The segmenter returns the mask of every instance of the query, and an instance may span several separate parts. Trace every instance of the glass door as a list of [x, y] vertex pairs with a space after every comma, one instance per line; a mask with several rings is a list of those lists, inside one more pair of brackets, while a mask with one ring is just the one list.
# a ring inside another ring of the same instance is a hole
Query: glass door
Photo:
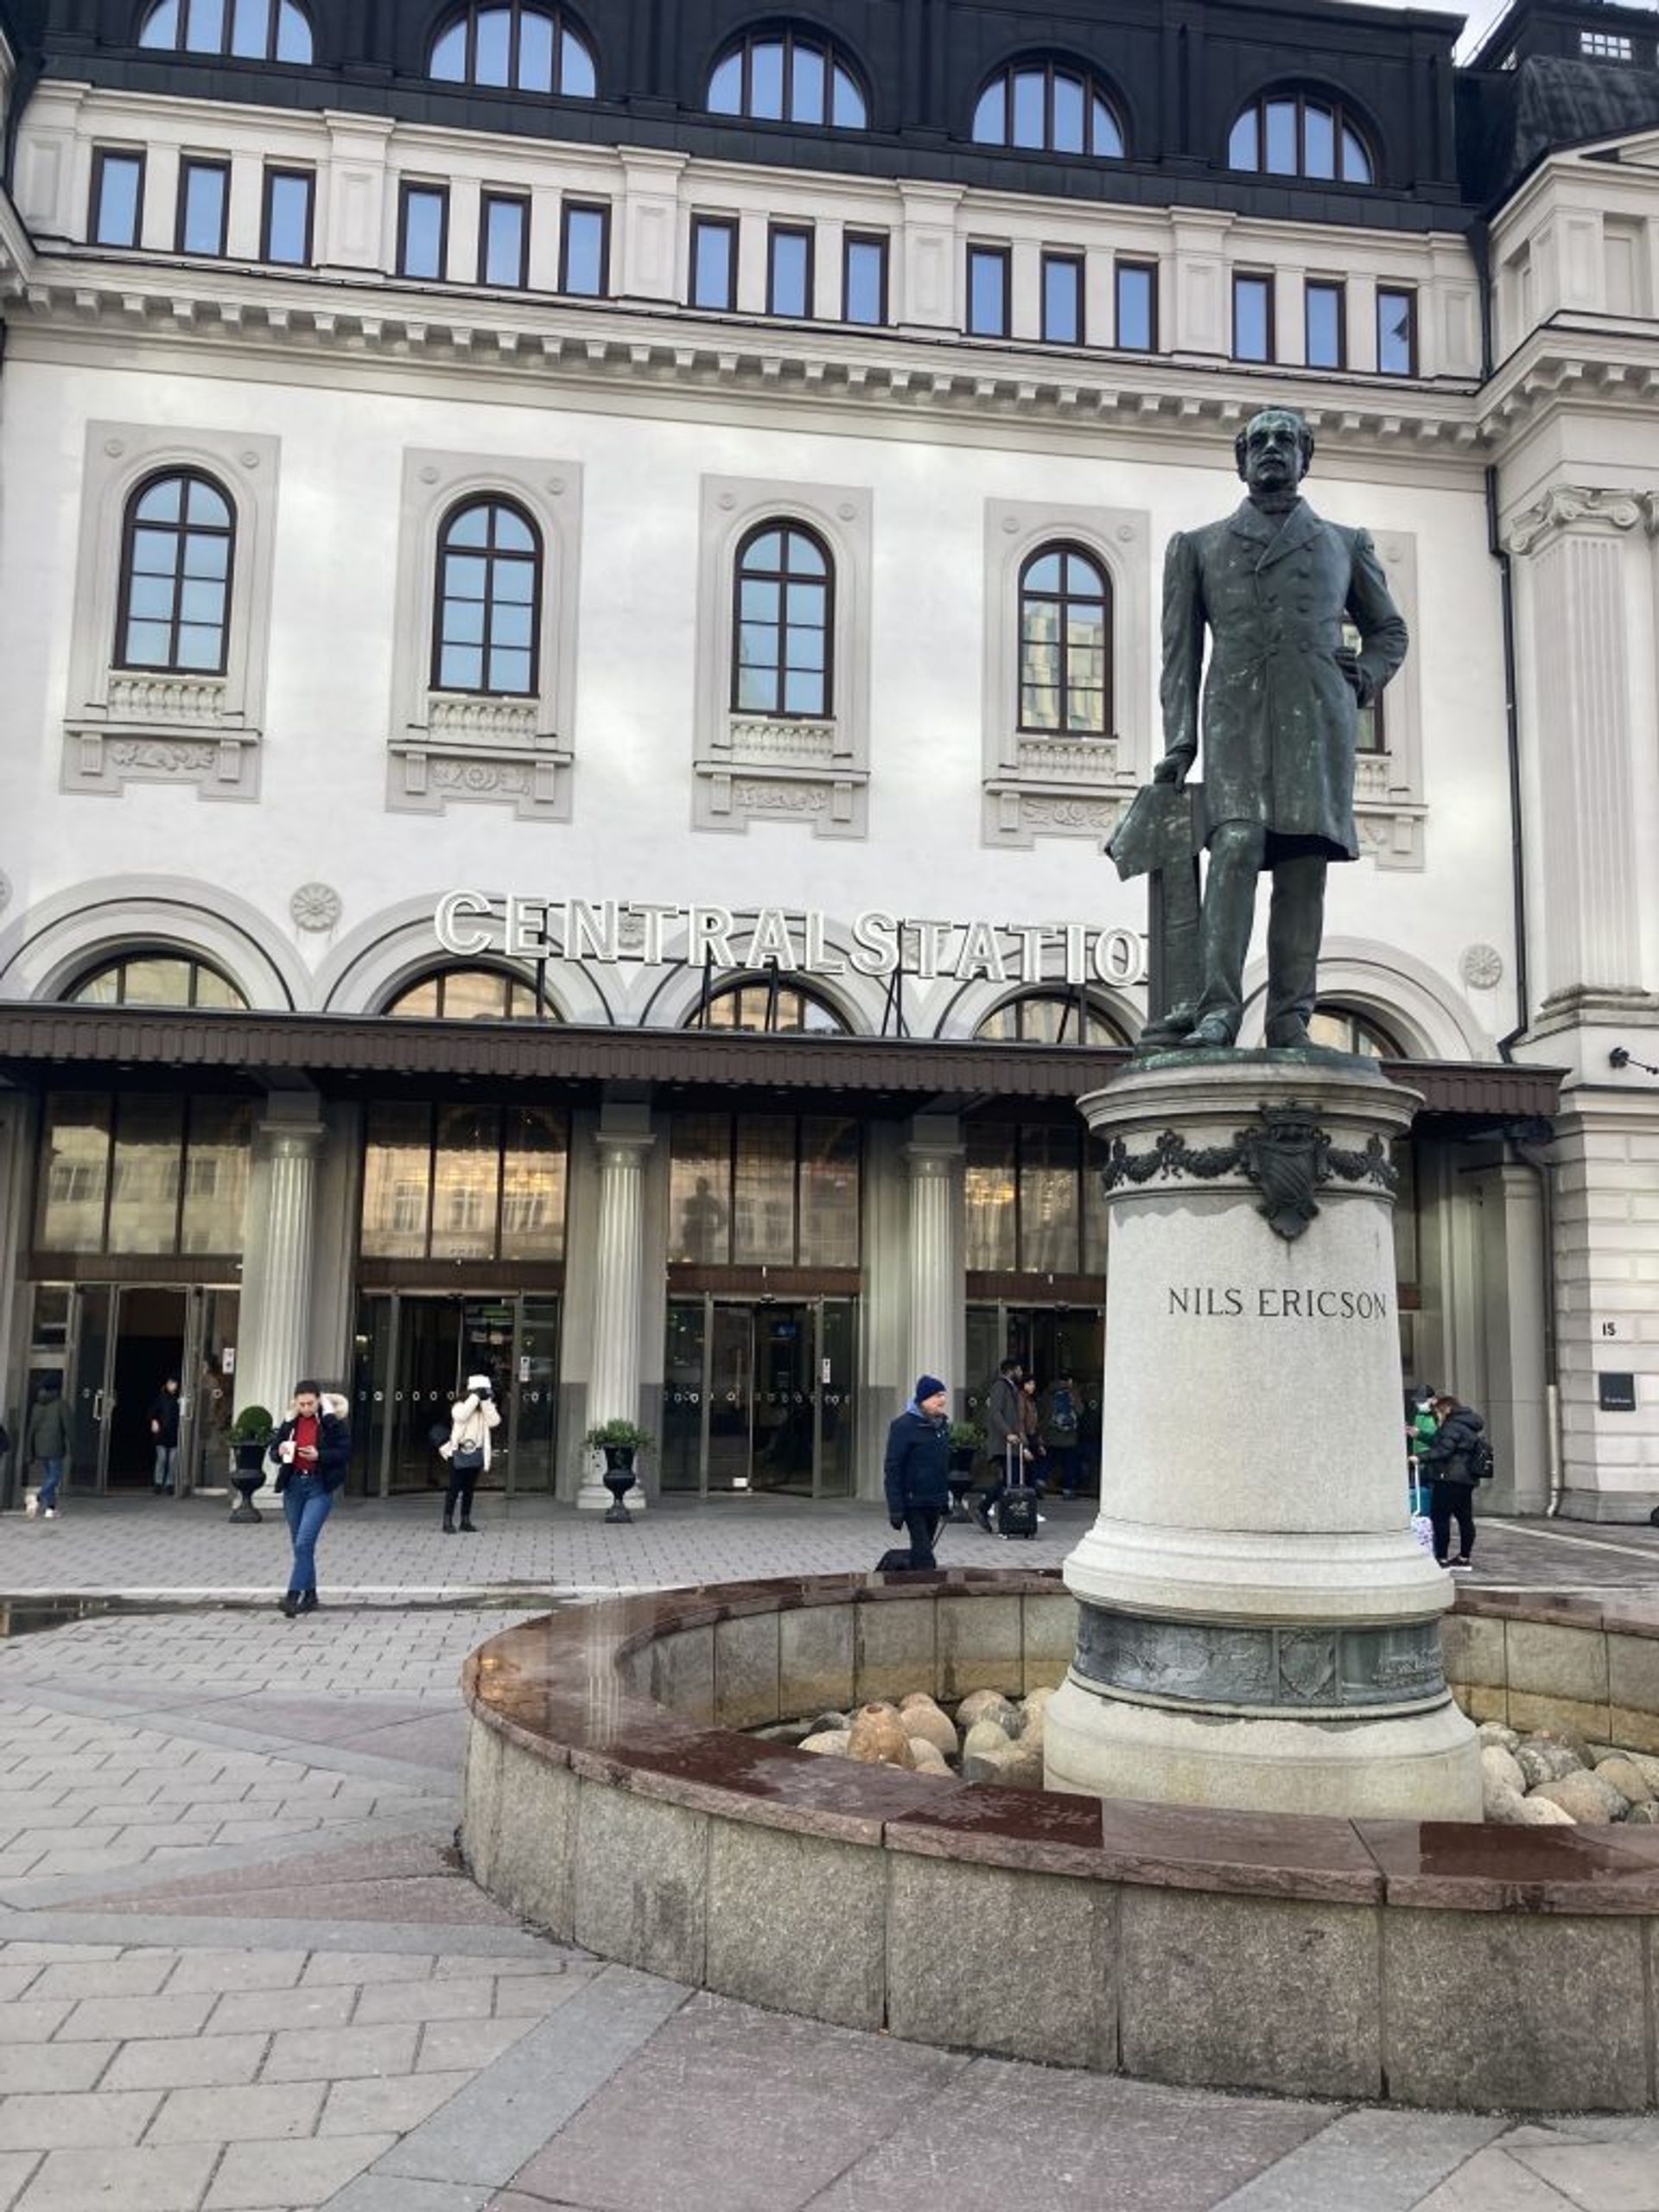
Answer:
[[463, 1306], [459, 1299], [400, 1297], [396, 1301], [396, 1351], [385, 1486], [392, 1495], [442, 1488], [447, 1478], [447, 1464], [437, 1457], [438, 1432], [447, 1438], [459, 1368]]
[[511, 1435], [512, 1452], [506, 1471], [507, 1486], [512, 1493], [555, 1494], [557, 1468], [557, 1384], [562, 1301], [556, 1296], [525, 1296], [520, 1303], [515, 1361], [516, 1382], [505, 1414]]
[[93, 1491], [104, 1487], [107, 1437], [106, 1412], [112, 1387], [109, 1372], [115, 1293], [106, 1287], [78, 1287], [73, 1296], [70, 1325], [70, 1362], [64, 1389], [70, 1416], [71, 1451], [66, 1481], [73, 1491]]
[[708, 1306], [702, 1296], [670, 1300], [667, 1314], [659, 1478], [663, 1491], [701, 1494], [705, 1457], [708, 1394], [705, 1364], [708, 1345]]
[[753, 1345], [751, 1371], [753, 1380], [751, 1488], [810, 1497], [813, 1494], [817, 1394], [814, 1388], [815, 1313], [811, 1306], [765, 1302], [750, 1311]]
[[230, 1469], [229, 1432], [233, 1413], [234, 1382], [240, 1295], [236, 1290], [207, 1288], [192, 1293], [189, 1342], [182, 1392], [185, 1402], [179, 1466], [180, 1495], [203, 1488], [224, 1490], [228, 1485]]
[[824, 1299], [819, 1307], [817, 1381], [818, 1438], [816, 1495], [821, 1497], [851, 1497], [855, 1489], [856, 1409], [855, 1382], [856, 1370], [856, 1306], [851, 1299]]
[[704, 1488], [708, 1493], [747, 1491], [750, 1487], [753, 1457], [754, 1361], [753, 1313], [747, 1306], [717, 1304], [712, 1307], [709, 1327], [708, 1393], [709, 1400]]

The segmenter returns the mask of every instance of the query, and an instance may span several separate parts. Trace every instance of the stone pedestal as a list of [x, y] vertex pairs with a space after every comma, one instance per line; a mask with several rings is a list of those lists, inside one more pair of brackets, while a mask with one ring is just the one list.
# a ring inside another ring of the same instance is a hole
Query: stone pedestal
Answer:
[[1438, 1619], [1455, 1592], [1408, 1529], [1389, 1145], [1408, 1131], [1417, 1097], [1356, 1061], [1268, 1052], [1163, 1054], [1079, 1103], [1092, 1128], [1107, 1141], [1110, 1230], [1100, 1516], [1064, 1569], [1082, 1610], [1074, 1664], [1045, 1723], [1047, 1785], [1089, 1794], [1271, 1811], [1474, 1820], [1481, 1814], [1478, 1749], [1472, 1726], [1451, 1701], [1441, 1665]]
[[[593, 1355], [588, 1405], [594, 1426], [613, 1418], [639, 1419], [640, 1388], [641, 1236], [644, 1170], [653, 1141], [648, 1128], [601, 1128], [595, 1137], [600, 1170]], [[602, 1482], [603, 1454], [590, 1451], [587, 1455], [576, 1503], [579, 1510], [609, 1511], [614, 1501]], [[645, 1510], [646, 1502], [643, 1484], [638, 1478], [626, 1502], [632, 1515]]]

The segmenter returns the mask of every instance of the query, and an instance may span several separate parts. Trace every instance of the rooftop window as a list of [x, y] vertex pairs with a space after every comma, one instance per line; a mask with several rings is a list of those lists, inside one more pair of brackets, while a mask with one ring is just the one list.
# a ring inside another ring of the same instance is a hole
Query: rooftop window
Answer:
[[586, 40], [560, 9], [528, 3], [530, 0], [507, 0], [507, 4], [472, 4], [451, 17], [434, 41], [429, 62], [429, 75], [440, 81], [575, 98], [594, 99], [597, 89], [594, 54]]
[[978, 143], [1121, 159], [1126, 149], [1123, 130], [1103, 90], [1083, 73], [1051, 60], [1021, 62], [1000, 73], [983, 90], [976, 105], [971, 137]]
[[1228, 162], [1232, 169], [1368, 185], [1376, 182], [1375, 164], [1360, 129], [1337, 102], [1294, 91], [1277, 91], [1252, 101], [1236, 118], [1229, 138]]
[[138, 43], [143, 48], [309, 66], [315, 57], [310, 21], [296, 0], [159, 0], [143, 18]]
[[785, 29], [747, 37], [723, 54], [711, 73], [706, 101], [710, 112], [809, 125], [862, 130], [868, 126], [867, 101], [850, 65], [821, 37]]

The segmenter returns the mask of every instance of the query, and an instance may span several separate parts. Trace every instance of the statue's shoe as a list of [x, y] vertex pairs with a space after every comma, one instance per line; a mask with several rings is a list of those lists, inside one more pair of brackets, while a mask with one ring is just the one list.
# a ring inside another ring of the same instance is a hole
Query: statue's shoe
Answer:
[[1218, 1015], [1211, 1015], [1199, 1021], [1189, 1033], [1185, 1041], [1187, 1046], [1212, 1049], [1230, 1049], [1234, 1043], [1234, 1035], [1224, 1019]]

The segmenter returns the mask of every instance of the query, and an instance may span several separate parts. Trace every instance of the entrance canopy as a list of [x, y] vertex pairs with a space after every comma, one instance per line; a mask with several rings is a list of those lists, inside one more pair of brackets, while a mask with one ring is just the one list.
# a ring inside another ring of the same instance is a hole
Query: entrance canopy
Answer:
[[[993, 1100], [1066, 1102], [1101, 1085], [1129, 1056], [1122, 1048], [966, 1039], [900, 1039], [804, 1033], [773, 1035], [515, 1021], [480, 1022], [28, 1003], [0, 1007], [0, 1074], [17, 1086], [173, 1080], [184, 1073], [225, 1089], [283, 1090], [310, 1086], [328, 1096], [369, 1095], [392, 1083], [440, 1089], [448, 1081], [510, 1088], [524, 1084], [595, 1099], [612, 1086], [836, 1096], [866, 1113], [907, 1114], [931, 1103], [959, 1109]], [[1515, 1064], [1384, 1061], [1383, 1072], [1423, 1093], [1426, 1114], [1489, 1124], [1546, 1118], [1554, 1111], [1560, 1071]]]

